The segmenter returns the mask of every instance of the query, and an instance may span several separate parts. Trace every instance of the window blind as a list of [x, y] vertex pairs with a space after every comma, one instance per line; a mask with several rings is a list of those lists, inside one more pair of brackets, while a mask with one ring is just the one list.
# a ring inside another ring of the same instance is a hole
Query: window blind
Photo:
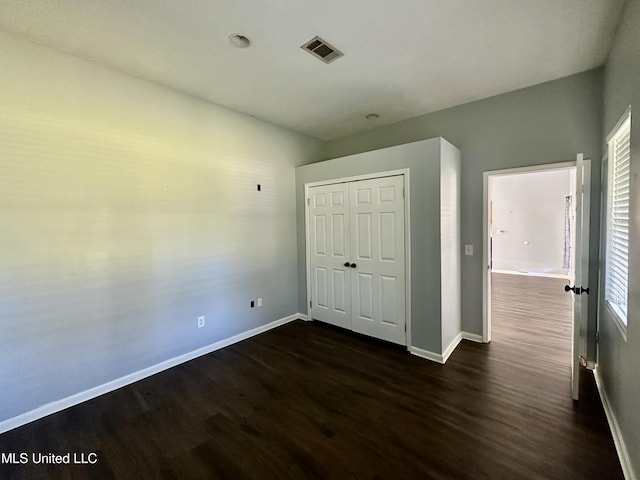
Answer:
[[611, 136], [609, 142], [609, 167], [608, 224], [606, 268], [606, 298], [612, 308], [620, 318], [624, 325], [627, 325], [628, 285], [629, 229], [630, 181], [630, 139], [631, 117], [629, 112]]

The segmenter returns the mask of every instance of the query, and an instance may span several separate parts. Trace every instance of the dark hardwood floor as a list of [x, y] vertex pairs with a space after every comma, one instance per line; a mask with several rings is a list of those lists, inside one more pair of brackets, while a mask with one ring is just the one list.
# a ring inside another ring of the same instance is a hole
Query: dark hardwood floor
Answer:
[[570, 399], [568, 356], [555, 353], [555, 334], [540, 331], [532, 320], [510, 327], [495, 314], [493, 343], [486, 345], [463, 341], [444, 366], [411, 355], [401, 348], [321, 324], [297, 321], [1, 435], [0, 453], [97, 453], [97, 464], [67, 465], [0, 465], [1, 479], [101, 479], [116, 478], [217, 479], [346, 478], [379, 479], [615, 479], [623, 477], [591, 372], [583, 371], [579, 404]]

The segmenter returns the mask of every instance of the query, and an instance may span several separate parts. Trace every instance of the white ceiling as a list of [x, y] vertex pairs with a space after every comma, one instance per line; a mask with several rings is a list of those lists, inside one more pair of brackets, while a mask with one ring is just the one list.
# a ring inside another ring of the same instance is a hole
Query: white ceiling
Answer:
[[[16, 0], [0, 2], [0, 28], [53, 47], [260, 118], [326, 140], [342, 136], [594, 68], [604, 63], [617, 25], [624, 0], [340, 0]], [[342, 51], [345, 56], [327, 65], [300, 49], [302, 44], [317, 34]], [[231, 33], [241, 33], [253, 40], [250, 49], [233, 49], [226, 41]], [[366, 120], [364, 115], [374, 112], [382, 116], [376, 120]]]

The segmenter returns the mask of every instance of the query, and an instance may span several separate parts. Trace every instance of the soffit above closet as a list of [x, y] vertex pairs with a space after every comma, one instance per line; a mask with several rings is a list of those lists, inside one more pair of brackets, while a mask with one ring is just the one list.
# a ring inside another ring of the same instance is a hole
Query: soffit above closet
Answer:
[[[325, 140], [335, 138], [602, 66], [609, 51], [624, 0], [444, 0], [363, 1], [327, 0], [281, 0], [265, 1], [243, 0], [26, 0], [0, 3], [0, 29], [186, 93]], [[317, 34], [345, 55], [327, 64], [300, 48]], [[250, 48], [237, 49], [228, 44], [229, 35], [239, 33], [251, 39]], [[370, 113], [378, 114], [380, 118], [366, 119]]]

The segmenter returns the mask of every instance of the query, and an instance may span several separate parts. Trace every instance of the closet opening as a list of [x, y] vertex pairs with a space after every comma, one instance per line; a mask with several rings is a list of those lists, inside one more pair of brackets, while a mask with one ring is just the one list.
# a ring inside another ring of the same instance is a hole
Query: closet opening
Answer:
[[308, 318], [317, 320], [401, 345], [409, 345], [410, 319], [408, 301], [409, 281], [408, 254], [408, 204], [406, 192], [408, 188], [407, 171], [396, 171], [379, 174], [345, 178], [305, 185], [306, 206]]

